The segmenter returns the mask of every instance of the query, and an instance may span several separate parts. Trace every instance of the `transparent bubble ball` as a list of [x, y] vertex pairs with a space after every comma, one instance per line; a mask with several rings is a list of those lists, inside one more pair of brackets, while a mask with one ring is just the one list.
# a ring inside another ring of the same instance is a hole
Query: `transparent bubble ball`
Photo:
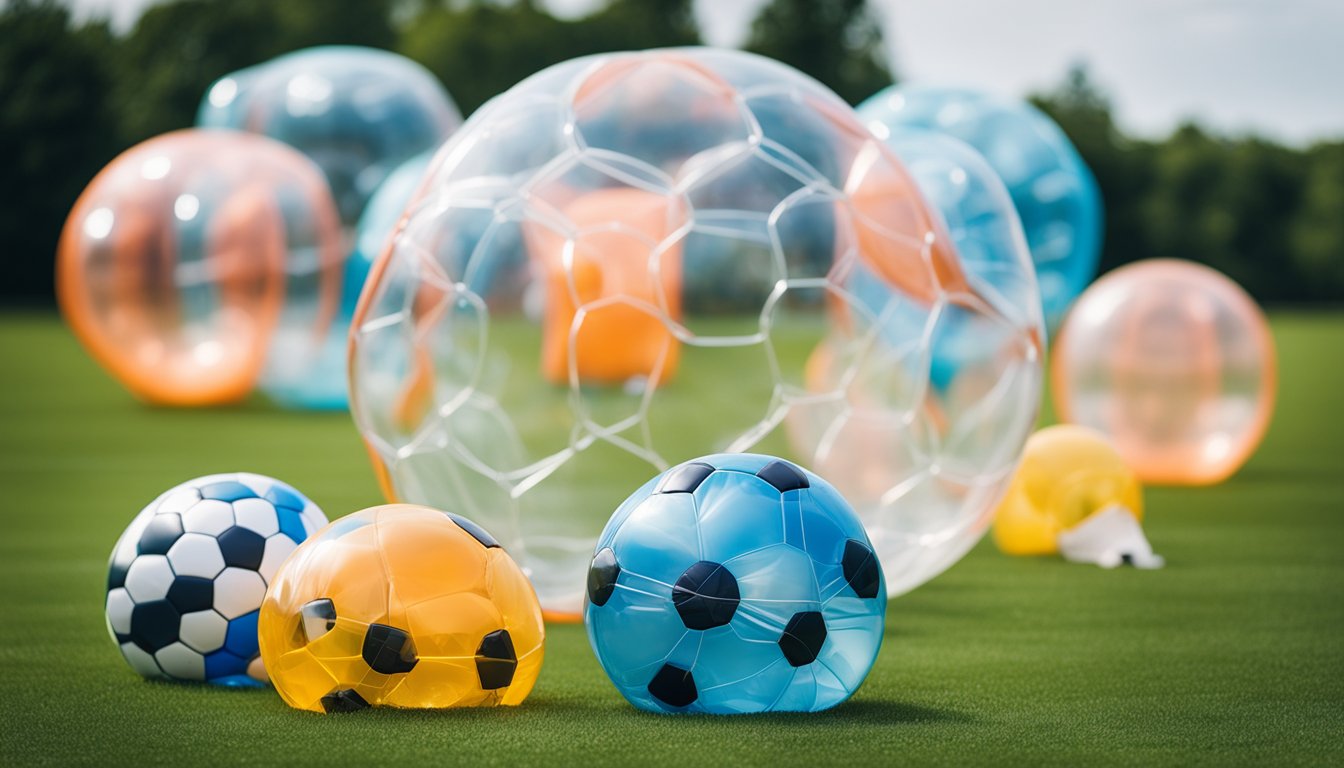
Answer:
[[[1039, 293], [1028, 246], [1010, 196], [999, 177], [978, 152], [957, 138], [931, 131], [910, 131], [888, 137], [884, 143], [900, 158], [929, 204], [939, 213], [970, 281], [981, 296], [990, 297], [1015, 327], [1035, 327], [1042, 325]], [[964, 383], [976, 364], [991, 358], [995, 347], [1002, 342], [997, 335], [974, 327], [981, 315], [952, 312], [930, 345], [932, 386], [944, 391], [959, 379]], [[851, 280], [850, 289], [873, 313], [880, 312], [889, 291], [880, 280], [867, 280], [862, 273]], [[907, 313], [909, 329], [898, 323], [887, 324], [887, 335], [916, 333], [925, 324], [922, 313]], [[1021, 393], [1029, 396], [1031, 387]]]
[[[196, 117], [199, 126], [237, 129], [264, 134], [295, 147], [318, 164], [332, 189], [348, 241], [355, 239], [355, 228], [374, 193], [399, 166], [419, 154], [434, 151], [462, 123], [458, 109], [439, 81], [421, 65], [396, 53], [354, 46], [324, 46], [297, 51], [223, 77], [208, 89]], [[348, 323], [367, 273], [368, 261], [357, 257], [349, 260], [344, 280], [348, 287], [341, 314], [319, 351], [319, 364], [308, 378], [272, 395], [291, 405], [312, 409], [343, 409], [347, 404], [345, 366]]]
[[1054, 347], [1051, 375], [1056, 410], [1063, 420], [1091, 427], [1108, 435], [1124, 458], [1143, 481], [1159, 484], [1201, 485], [1219, 482], [1234, 474], [1254, 453], [1270, 424], [1277, 385], [1276, 351], [1267, 320], [1255, 302], [1236, 282], [1208, 267], [1188, 261], [1159, 259], [1136, 262], [1106, 274], [1082, 295], [1069, 314]]
[[374, 262], [384, 249], [389, 238], [394, 232], [409, 202], [421, 184], [433, 158], [433, 152], [426, 152], [415, 156], [403, 163], [382, 182], [365, 207], [355, 231], [354, 246], [347, 269], [347, 274], [358, 274], [358, 279], [347, 282], [347, 304], [353, 307]]
[[[649, 475], [706, 452], [777, 454], [826, 474], [854, 506], [879, 554], [891, 593], [909, 590], [946, 568], [981, 536], [1029, 430], [1039, 392], [1039, 327], [969, 272], [939, 216], [928, 206], [905, 167], [834, 93], [784, 65], [754, 55], [703, 48], [591, 56], [545, 69], [486, 105], [439, 151], [400, 228], [373, 269], [351, 332], [351, 408], [390, 498], [456, 509], [494, 532], [531, 577], [550, 614], [577, 617], [594, 544], [612, 510]], [[942, 388], [930, 386], [933, 346], [950, 333], [984, 333], [978, 357], [963, 362], [968, 375]]]
[[318, 163], [330, 183], [344, 222], [353, 227], [376, 188], [403, 162], [420, 153], [436, 149], [462, 122], [459, 110], [438, 80], [424, 66], [392, 52], [354, 46], [323, 46], [296, 51], [222, 77], [209, 88], [198, 110], [197, 124], [203, 127], [230, 128], [264, 134], [295, 147]]
[[188, 406], [219, 404], [241, 400], [258, 385], [281, 395], [309, 379], [317, 365], [317, 350], [325, 341], [339, 309], [345, 260], [336, 209], [318, 167], [296, 150], [265, 137], [233, 131], [184, 130], [149, 139], [115, 158], [85, 189], [66, 221], [58, 251], [58, 299], [68, 323], [93, 357], [136, 396], [153, 403]]
[[1027, 102], [960, 88], [902, 85], [883, 90], [860, 105], [859, 114], [879, 135], [895, 137], [910, 131], [937, 131], [960, 139], [982, 154], [1006, 185], [1021, 221], [1036, 268], [1044, 313], [1050, 327], [1055, 329], [1071, 302], [1086, 288], [1096, 273], [1102, 244], [1103, 210], [1096, 180], [1064, 132], [1046, 115]]

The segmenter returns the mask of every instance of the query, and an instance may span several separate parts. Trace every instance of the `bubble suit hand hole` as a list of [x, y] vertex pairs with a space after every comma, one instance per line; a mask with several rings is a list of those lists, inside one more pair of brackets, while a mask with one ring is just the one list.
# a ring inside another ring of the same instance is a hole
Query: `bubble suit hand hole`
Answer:
[[[856, 507], [882, 560], [891, 593], [908, 591], [950, 565], [980, 537], [1034, 420], [1040, 383], [1040, 322], [965, 263], [903, 166], [832, 92], [786, 66], [749, 54], [701, 48], [597, 56], [564, 63], [538, 73], [480, 109], [435, 158], [398, 231], [375, 266], [351, 330], [352, 411], [390, 498], [456, 509], [490, 529], [522, 564], [551, 615], [577, 616], [592, 547], [610, 512], [642, 478], [706, 451], [770, 451], [826, 474]], [[979, 337], [939, 386], [930, 385], [931, 358], [948, 334]]]

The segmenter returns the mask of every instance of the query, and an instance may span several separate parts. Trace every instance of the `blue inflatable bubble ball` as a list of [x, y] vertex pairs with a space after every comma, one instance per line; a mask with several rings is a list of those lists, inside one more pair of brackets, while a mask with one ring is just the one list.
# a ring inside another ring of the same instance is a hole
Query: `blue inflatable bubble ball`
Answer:
[[763, 455], [721, 454], [696, 459], [671, 468], [644, 485], [620, 506], [602, 533], [588, 576], [585, 621], [592, 647], [616, 688], [636, 707], [654, 712], [727, 714], [825, 710], [844, 702], [861, 684], [876, 658], [883, 636], [887, 598], [880, 564], [855, 512], [829, 483], [787, 461]]
[[1067, 308], [1095, 276], [1101, 251], [1103, 222], [1101, 197], [1095, 178], [1067, 136], [1053, 120], [1027, 102], [960, 88], [902, 85], [884, 89], [859, 106], [859, 116], [901, 156], [901, 139], [913, 132], [934, 131], [957, 138], [978, 151], [1001, 178], [1017, 210], [1036, 269], [1045, 319], [1050, 328], [1056, 328]]

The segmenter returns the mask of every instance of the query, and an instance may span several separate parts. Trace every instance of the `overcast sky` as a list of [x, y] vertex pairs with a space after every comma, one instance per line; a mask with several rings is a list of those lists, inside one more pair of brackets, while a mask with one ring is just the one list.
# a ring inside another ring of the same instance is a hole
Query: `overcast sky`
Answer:
[[[1225, 133], [1258, 132], [1296, 143], [1344, 135], [1344, 0], [870, 0], [883, 22], [894, 67], [905, 79], [975, 86], [1012, 95], [1053, 87], [1073, 62], [1086, 62], [1097, 81], [1110, 93], [1122, 126], [1145, 135], [1161, 135], [1185, 118], [1195, 118]], [[763, 0], [695, 0], [707, 43], [737, 45]], [[128, 26], [151, 0], [64, 0], [83, 14], [111, 15], [120, 28]], [[548, 0], [557, 14], [580, 14], [601, 0]]]

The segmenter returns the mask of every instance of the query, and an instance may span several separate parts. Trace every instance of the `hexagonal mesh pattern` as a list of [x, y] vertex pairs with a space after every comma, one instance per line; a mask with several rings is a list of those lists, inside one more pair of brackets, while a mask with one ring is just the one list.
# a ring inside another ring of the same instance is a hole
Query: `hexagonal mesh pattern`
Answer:
[[[596, 536], [616, 505], [647, 477], [693, 455], [751, 450], [788, 456], [832, 479], [864, 517], [896, 594], [945, 569], [978, 539], [1035, 417], [1040, 382], [1038, 313], [1018, 310], [963, 266], [940, 218], [929, 210], [903, 166], [833, 93], [787, 67], [747, 53], [689, 49], [591, 57], [548, 68], [483, 107], [440, 152], [366, 286], [351, 337], [352, 408], [390, 496], [460, 511], [490, 530], [531, 576], [544, 606], [555, 612], [578, 612]], [[958, 369], [931, 385], [931, 354], [951, 336], [977, 340], [957, 350]], [[1032, 281], [1024, 258], [1018, 280]]]

